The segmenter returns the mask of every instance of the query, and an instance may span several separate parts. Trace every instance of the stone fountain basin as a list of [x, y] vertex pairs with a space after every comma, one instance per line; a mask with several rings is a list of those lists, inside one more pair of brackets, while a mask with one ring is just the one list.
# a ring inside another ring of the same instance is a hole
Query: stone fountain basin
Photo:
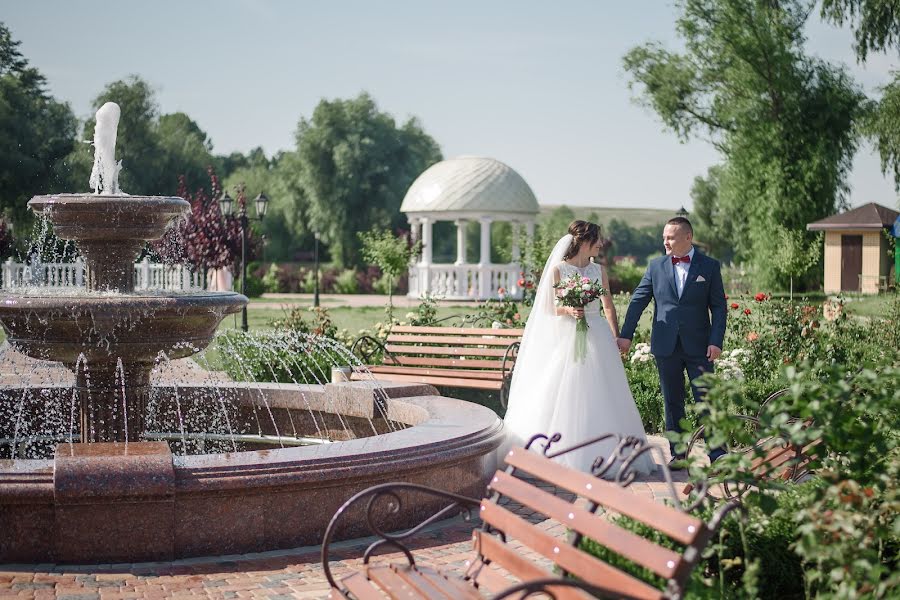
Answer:
[[[328, 522], [338, 507], [358, 491], [375, 484], [391, 481], [413, 482], [479, 498], [496, 467], [496, 450], [502, 439], [502, 422], [490, 408], [437, 395], [432, 386], [389, 384], [376, 392], [368, 381], [320, 386], [272, 384], [229, 384], [225, 387], [247, 404], [257, 403], [264, 394], [273, 410], [329, 411], [363, 427], [367, 418], [379, 419], [379, 401], [390, 419], [407, 424], [406, 429], [322, 445], [210, 455], [172, 456], [161, 442], [130, 444], [131, 454], [112, 444], [59, 444], [55, 460], [0, 460], [0, 562], [127, 562], [242, 553], [319, 544]], [[408, 527], [448, 503], [444, 500], [403, 492], [403, 509], [380, 523], [391, 529]], [[362, 508], [344, 516], [338, 540], [369, 534]], [[182, 398], [202, 393], [202, 387], [178, 387]], [[69, 388], [59, 387], [59, 393], [69, 393]]]
[[104, 241], [143, 240], [149, 241], [159, 239], [171, 223], [190, 210], [190, 204], [182, 198], [176, 197], [84, 194], [56, 194], [33, 197], [27, 204], [35, 213], [47, 215], [53, 223], [55, 234], [63, 239], [76, 240], [100, 240]]
[[0, 321], [10, 342], [16, 349], [33, 358], [74, 364], [82, 352], [90, 365], [92, 361], [108, 362], [120, 358], [125, 362], [153, 362], [161, 351], [171, 359], [186, 357], [206, 347], [212, 338], [219, 323], [225, 315], [238, 312], [247, 302], [246, 296], [231, 292], [177, 293], [168, 292], [135, 294], [84, 292], [79, 294], [66, 290], [55, 294], [49, 291], [14, 293], [3, 296], [0, 302]]

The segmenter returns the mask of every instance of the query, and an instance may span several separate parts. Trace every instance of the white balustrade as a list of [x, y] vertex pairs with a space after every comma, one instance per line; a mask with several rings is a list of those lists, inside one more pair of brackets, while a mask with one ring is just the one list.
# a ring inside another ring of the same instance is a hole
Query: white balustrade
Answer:
[[[503, 288], [507, 295], [515, 299], [521, 299], [522, 291], [517, 285], [520, 266], [516, 264], [507, 265], [447, 264], [420, 264], [410, 267], [409, 288], [409, 297], [420, 297], [426, 293], [436, 297], [451, 300], [474, 300], [500, 297], [498, 289]], [[483, 280], [485, 286], [482, 290], [480, 285]]]
[[[15, 262], [11, 257], [2, 265], [2, 286], [6, 289], [25, 286], [39, 286], [58, 289], [84, 286], [84, 264], [81, 258], [72, 263], [43, 263], [32, 265]], [[202, 273], [192, 271], [184, 264], [169, 265], [150, 262], [148, 257], [142, 261], [134, 264], [134, 274], [135, 290], [198, 291], [205, 289]]]

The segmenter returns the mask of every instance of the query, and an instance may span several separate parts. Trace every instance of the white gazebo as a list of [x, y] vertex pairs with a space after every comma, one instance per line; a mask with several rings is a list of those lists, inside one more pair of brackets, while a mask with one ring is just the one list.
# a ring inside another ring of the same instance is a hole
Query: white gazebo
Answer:
[[[513, 298], [521, 298], [522, 290], [518, 287], [520, 250], [518, 242], [523, 225], [528, 241], [532, 239], [539, 206], [532, 190], [520, 175], [502, 162], [490, 158], [465, 156], [440, 162], [427, 169], [413, 182], [402, 203], [400, 210], [408, 216], [413, 238], [423, 241], [423, 251], [417, 263], [410, 267], [408, 296], [418, 298], [427, 293], [442, 298], [460, 300], [482, 300], [498, 297], [498, 288], [504, 288]], [[451, 221], [457, 225], [456, 260], [453, 264], [434, 264], [433, 259], [433, 224], [438, 221]], [[511, 262], [507, 264], [491, 264], [491, 223], [508, 221], [512, 226]], [[480, 250], [478, 264], [471, 264], [466, 261], [466, 227], [469, 222], [480, 222]]]

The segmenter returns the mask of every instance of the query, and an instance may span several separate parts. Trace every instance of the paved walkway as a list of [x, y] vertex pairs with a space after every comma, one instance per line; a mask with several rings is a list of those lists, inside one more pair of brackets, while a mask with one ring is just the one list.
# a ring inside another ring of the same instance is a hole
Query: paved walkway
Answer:
[[[62, 566], [49, 564], [33, 565], [0, 565], [0, 598], [51, 598], [59, 600], [97, 600], [175, 598], [260, 598], [272, 600], [285, 600], [297, 598], [326, 598], [329, 588], [321, 566], [319, 546], [254, 554], [198, 558], [167, 562], [110, 565]], [[471, 557], [470, 534], [473, 524], [457, 518], [437, 524], [415, 538], [414, 553], [419, 563], [441, 567], [462, 574], [466, 561]], [[341, 542], [332, 546], [332, 571], [337, 578], [361, 566], [360, 556], [371, 539]], [[670, 497], [667, 485], [657, 476], [636, 481], [629, 488], [633, 493], [662, 500]], [[509, 507], [555, 536], [563, 537], [567, 534], [564, 526], [515, 506]], [[400, 554], [386, 554], [382, 559], [402, 561]], [[665, 446], [663, 438], [650, 437], [654, 445]], [[523, 553], [540, 562], [547, 563], [523, 548]], [[678, 472], [675, 479], [684, 480], [684, 472]]]

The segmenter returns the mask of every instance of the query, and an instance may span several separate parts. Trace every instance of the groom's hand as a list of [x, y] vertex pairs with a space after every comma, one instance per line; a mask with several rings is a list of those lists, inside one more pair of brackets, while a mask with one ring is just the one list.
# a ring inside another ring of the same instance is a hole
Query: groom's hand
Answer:
[[632, 342], [630, 339], [624, 338], [617, 338], [616, 342], [619, 350], [621, 354], [626, 354], [630, 349]]
[[709, 345], [707, 351], [707, 357], [710, 362], [714, 361], [721, 355], [722, 349], [714, 345]]

